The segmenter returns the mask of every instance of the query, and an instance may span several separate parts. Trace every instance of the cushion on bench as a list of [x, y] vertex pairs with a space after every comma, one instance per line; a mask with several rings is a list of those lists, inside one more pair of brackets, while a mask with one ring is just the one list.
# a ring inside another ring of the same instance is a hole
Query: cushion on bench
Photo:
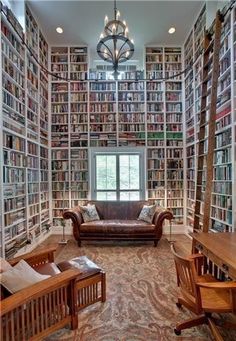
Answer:
[[46, 275], [54, 276], [60, 273], [62, 273], [61, 272], [55, 263], [43, 263], [45, 264], [41, 264], [34, 266], [34, 270], [41, 274]]

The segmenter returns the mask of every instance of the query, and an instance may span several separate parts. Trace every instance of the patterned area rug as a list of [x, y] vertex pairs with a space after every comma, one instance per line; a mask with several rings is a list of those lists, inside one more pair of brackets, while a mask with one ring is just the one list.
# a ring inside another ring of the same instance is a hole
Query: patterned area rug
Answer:
[[[65, 328], [46, 338], [47, 341], [61, 340], [74, 341], [165, 341], [170, 340], [187, 341], [203, 341], [212, 340], [207, 325], [183, 331], [181, 336], [176, 336], [172, 330], [177, 322], [186, 320], [192, 316], [187, 309], [178, 309], [175, 304], [178, 291], [174, 265], [169, 244], [163, 238], [155, 249], [152, 243], [132, 243], [124, 242], [114, 243], [110, 242], [104, 243], [87, 243], [78, 249], [76, 242], [71, 239], [57, 256], [57, 262], [77, 256], [85, 255], [96, 263], [106, 271], [107, 281], [107, 301], [103, 304], [97, 303], [85, 309], [79, 313], [79, 328], [75, 332]], [[224, 335], [226, 341], [236, 340], [236, 334], [231, 331]]]

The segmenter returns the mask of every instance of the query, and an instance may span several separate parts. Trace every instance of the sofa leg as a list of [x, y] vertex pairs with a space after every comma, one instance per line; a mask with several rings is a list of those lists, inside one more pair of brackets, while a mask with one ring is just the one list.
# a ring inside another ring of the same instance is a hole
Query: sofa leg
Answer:
[[80, 238], [77, 242], [79, 248], [80, 246], [81, 248], [81, 242]]
[[160, 240], [154, 240], [154, 247], [157, 247], [158, 241]]

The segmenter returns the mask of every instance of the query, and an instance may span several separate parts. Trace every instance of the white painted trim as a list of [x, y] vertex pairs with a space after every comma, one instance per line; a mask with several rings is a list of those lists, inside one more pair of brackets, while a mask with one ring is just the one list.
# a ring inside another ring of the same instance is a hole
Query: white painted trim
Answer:
[[95, 195], [95, 178], [96, 174], [95, 173], [96, 169], [95, 160], [95, 156], [98, 154], [105, 154], [103, 155], [112, 154], [116, 155], [127, 154], [134, 154], [139, 155], [140, 159], [140, 168], [139, 166], [140, 174], [140, 191], [141, 196], [140, 200], [145, 200], [146, 186], [146, 172], [145, 168], [146, 162], [146, 148], [144, 147], [138, 147], [134, 148], [128, 147], [105, 147], [107, 148], [99, 147], [89, 148], [89, 163], [90, 185], [89, 185], [91, 192], [91, 196], [92, 200], [96, 200]]

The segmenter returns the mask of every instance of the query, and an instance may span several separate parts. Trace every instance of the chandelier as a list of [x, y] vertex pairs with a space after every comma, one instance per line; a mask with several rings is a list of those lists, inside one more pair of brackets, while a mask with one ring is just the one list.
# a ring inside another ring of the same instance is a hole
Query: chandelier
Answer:
[[109, 21], [107, 16], [105, 16], [104, 23], [105, 25], [103, 33], [100, 35], [100, 39], [97, 45], [97, 52], [100, 57], [105, 61], [112, 63], [114, 72], [113, 73], [114, 78], [117, 79], [119, 74], [118, 70], [119, 64], [125, 62], [131, 58], [134, 52], [134, 44], [132, 39], [129, 39], [128, 31], [128, 27], [125, 21], [120, 21], [120, 13], [117, 9], [116, 4], [116, 0], [114, 0], [114, 19]]

